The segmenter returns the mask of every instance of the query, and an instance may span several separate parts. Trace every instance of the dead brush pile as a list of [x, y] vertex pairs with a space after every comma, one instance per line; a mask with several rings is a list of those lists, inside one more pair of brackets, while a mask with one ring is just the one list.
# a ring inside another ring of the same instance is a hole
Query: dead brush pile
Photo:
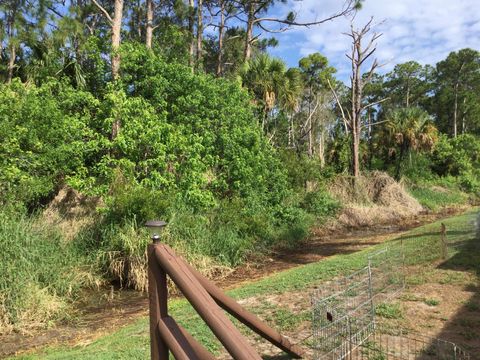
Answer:
[[412, 217], [420, 213], [423, 209], [419, 202], [408, 193], [401, 184], [397, 182], [386, 173], [375, 171], [358, 179], [356, 188], [353, 185], [353, 181], [352, 177], [338, 176], [329, 187], [330, 194], [344, 205], [342, 212], [336, 220], [339, 226], [351, 228], [367, 227], [382, 224], [393, 224], [405, 219]]
[[67, 186], [60, 189], [58, 193], [45, 210], [42, 215], [42, 219], [47, 224], [59, 229], [66, 240], [72, 240], [78, 233], [81, 229], [92, 224], [96, 219], [97, 214], [96, 209], [102, 205], [102, 200], [98, 197], [88, 197], [81, 194], [77, 191]]

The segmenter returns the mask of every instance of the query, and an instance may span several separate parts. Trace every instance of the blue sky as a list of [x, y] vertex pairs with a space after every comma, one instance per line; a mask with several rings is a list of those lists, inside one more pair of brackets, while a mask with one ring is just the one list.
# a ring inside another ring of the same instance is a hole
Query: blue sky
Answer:
[[[354, 21], [355, 27], [361, 27], [373, 16], [377, 25], [374, 30], [384, 35], [378, 40], [376, 56], [380, 63], [387, 63], [380, 72], [388, 72], [398, 63], [414, 60], [422, 64], [433, 64], [443, 59], [451, 52], [467, 47], [480, 50], [480, 0], [365, 0], [363, 7], [356, 15]], [[278, 47], [270, 50], [271, 55], [283, 58], [289, 66], [297, 66], [299, 59], [313, 52], [319, 52], [327, 56], [331, 64], [338, 69], [337, 77], [345, 81], [348, 79], [350, 66], [345, 54], [350, 48], [350, 38], [341, 34], [350, 30], [351, 18], [340, 18], [328, 23], [308, 28], [298, 27], [282, 33], [273, 35], [281, 42]], [[272, 12], [283, 17], [292, 8], [298, 15], [297, 20], [305, 22], [323, 18], [337, 11], [343, 5], [343, 0], [308, 0], [298, 1], [292, 0], [286, 5], [276, 5]]]

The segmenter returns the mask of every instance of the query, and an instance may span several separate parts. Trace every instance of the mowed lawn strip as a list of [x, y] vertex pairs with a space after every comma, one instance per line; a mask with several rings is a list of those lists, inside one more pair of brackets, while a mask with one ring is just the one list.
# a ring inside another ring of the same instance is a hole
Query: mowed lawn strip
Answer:
[[[377, 250], [384, 245], [380, 244], [358, 252], [350, 254], [333, 256], [319, 262], [293, 268], [229, 291], [228, 294], [236, 299], [242, 299], [270, 294], [296, 291], [310, 288], [324, 281], [360, 268], [366, 265], [368, 254]], [[130, 325], [126, 326], [111, 334], [103, 336], [92, 342], [73, 346], [63, 346], [47, 348], [31, 354], [19, 355], [16, 359], [149, 359], [149, 343], [148, 318], [142, 318]], [[447, 227], [449, 242], [455, 242], [472, 240], [476, 237], [475, 221], [478, 214], [478, 208], [461, 215], [446, 219], [414, 229], [401, 237], [404, 246], [407, 263], [414, 264], [429, 262], [438, 258], [441, 250], [439, 243], [440, 222], [443, 222]], [[197, 339], [213, 352], [218, 353], [221, 345], [217, 342], [209, 329], [186, 301], [182, 299], [169, 301], [169, 313], [190, 332]], [[400, 239], [390, 240], [398, 245]]]

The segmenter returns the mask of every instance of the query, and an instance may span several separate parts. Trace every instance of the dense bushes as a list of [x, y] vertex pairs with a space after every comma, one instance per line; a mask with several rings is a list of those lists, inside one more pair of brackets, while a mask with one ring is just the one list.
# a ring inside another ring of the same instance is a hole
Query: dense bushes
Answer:
[[454, 138], [448, 138], [444, 136], [441, 137], [431, 157], [432, 161], [432, 169], [434, 173], [440, 176], [448, 176], [455, 177], [462, 189], [468, 192], [480, 193], [480, 139], [474, 135], [468, 134], [464, 134]]
[[75, 90], [61, 82], [53, 81], [40, 87], [15, 81], [9, 86], [0, 84], [0, 203], [19, 202], [30, 207], [38, 206], [41, 200], [51, 194], [57, 184], [70, 175], [81, 171], [86, 167], [84, 155], [97, 146], [95, 140], [98, 136], [88, 125], [93, 115], [91, 112], [97, 102], [90, 94]]

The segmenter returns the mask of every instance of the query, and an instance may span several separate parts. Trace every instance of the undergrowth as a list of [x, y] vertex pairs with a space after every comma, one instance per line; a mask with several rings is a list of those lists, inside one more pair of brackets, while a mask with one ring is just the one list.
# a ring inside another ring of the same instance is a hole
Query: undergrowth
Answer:
[[47, 325], [49, 321], [68, 317], [70, 313], [69, 307], [81, 288], [93, 284], [96, 280], [80, 253], [74, 248], [73, 244], [64, 243], [60, 234], [45, 226], [40, 222], [18, 214], [0, 212], [0, 333], [16, 329], [23, 330]]

